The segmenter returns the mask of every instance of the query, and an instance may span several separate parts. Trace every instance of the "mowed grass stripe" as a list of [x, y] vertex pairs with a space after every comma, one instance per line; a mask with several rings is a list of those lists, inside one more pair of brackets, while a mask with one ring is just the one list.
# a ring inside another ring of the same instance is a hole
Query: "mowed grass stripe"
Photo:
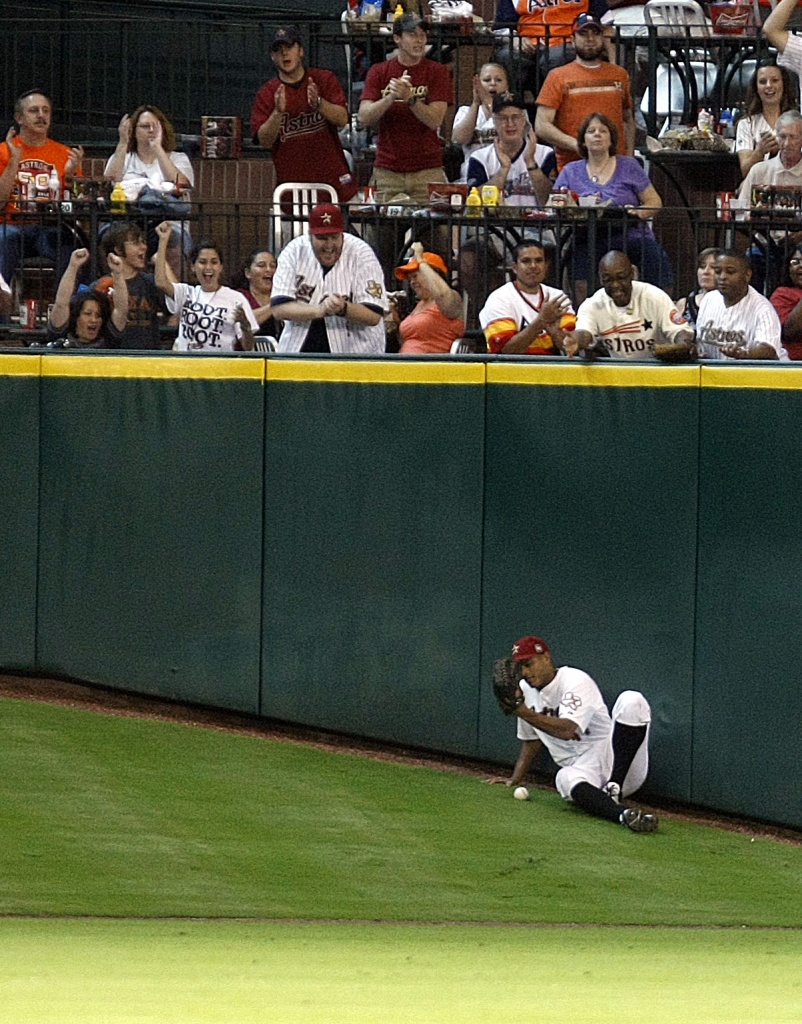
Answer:
[[500, 922], [725, 926], [799, 926], [802, 922], [802, 847], [732, 833], [699, 824], [668, 820], [655, 836], [640, 836], [583, 815], [552, 794], [534, 791], [531, 803], [515, 802], [505, 787], [489, 787], [474, 777], [168, 722], [119, 717], [25, 701], [0, 699], [0, 773], [4, 791], [0, 806], [0, 913], [155, 917]]
[[4, 1020], [40, 1024], [287, 1024], [517, 1024], [526, 1019], [554, 1024], [695, 1023], [780, 1024], [802, 1020], [802, 985], [797, 968], [802, 954], [802, 933], [700, 932], [657, 929], [634, 933], [592, 928], [539, 931], [514, 926], [493, 930], [380, 926], [263, 925], [227, 922], [0, 921], [0, 1003]]

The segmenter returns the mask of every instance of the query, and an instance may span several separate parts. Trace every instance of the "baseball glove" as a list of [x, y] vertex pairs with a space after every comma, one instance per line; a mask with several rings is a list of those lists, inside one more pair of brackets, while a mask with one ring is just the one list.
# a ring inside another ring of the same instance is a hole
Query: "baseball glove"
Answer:
[[685, 342], [657, 343], [654, 347], [654, 354], [657, 359], [666, 363], [685, 363], [695, 361], [698, 356], [696, 347]]
[[496, 660], [493, 667], [492, 682], [494, 694], [501, 709], [505, 715], [513, 714], [523, 702], [523, 698], [519, 690], [519, 685], [522, 675], [519, 663], [510, 657]]

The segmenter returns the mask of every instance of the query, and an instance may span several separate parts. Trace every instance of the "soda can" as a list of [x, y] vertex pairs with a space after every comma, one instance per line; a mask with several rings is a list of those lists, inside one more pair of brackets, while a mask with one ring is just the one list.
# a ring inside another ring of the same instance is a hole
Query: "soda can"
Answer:
[[37, 300], [33, 299], [21, 300], [19, 308], [19, 321], [21, 327], [28, 330], [32, 330], [36, 328], [37, 318]]
[[717, 218], [721, 220], [727, 221], [732, 218], [730, 202], [735, 193], [728, 191], [723, 192], [718, 192], [716, 198]]

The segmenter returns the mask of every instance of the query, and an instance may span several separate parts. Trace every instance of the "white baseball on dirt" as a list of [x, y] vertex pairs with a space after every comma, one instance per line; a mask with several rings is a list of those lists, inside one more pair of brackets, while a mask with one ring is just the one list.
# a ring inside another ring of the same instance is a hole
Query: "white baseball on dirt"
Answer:
[[525, 786], [520, 786], [514, 789], [513, 795], [515, 799], [520, 800], [528, 800], [530, 795], [528, 790]]

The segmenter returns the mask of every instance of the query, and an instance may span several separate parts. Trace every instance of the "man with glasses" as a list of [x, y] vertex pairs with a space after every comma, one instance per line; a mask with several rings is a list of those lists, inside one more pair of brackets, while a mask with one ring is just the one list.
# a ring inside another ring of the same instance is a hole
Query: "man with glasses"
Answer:
[[[753, 203], [756, 190], [781, 188], [794, 190], [797, 194], [795, 198], [797, 205], [802, 197], [802, 114], [797, 110], [789, 110], [778, 117], [775, 128], [779, 149], [776, 156], [754, 165], [742, 183], [738, 193], [739, 199], [746, 199]], [[785, 263], [787, 249], [792, 249], [800, 239], [798, 232], [790, 233], [778, 229], [771, 232], [768, 238], [756, 237], [748, 252], [752, 268], [752, 284], [760, 292], [768, 282], [768, 292], [776, 284], [781, 270]], [[768, 200], [770, 209], [776, 202], [776, 195]]]
[[605, 114], [618, 129], [620, 155], [634, 155], [635, 125], [629, 75], [624, 68], [607, 61], [605, 56], [606, 44], [602, 25], [598, 19], [589, 14], [582, 14], [573, 23], [573, 37], [576, 54], [575, 60], [549, 72], [537, 98], [536, 130], [541, 142], [554, 146], [559, 172], [569, 161], [581, 159], [577, 137], [577, 132], [585, 117], [594, 113]]
[[497, 140], [473, 153], [468, 163], [467, 180], [469, 186], [493, 185], [497, 187], [507, 206], [544, 206], [550, 191], [555, 169], [553, 149], [538, 143], [536, 135], [527, 122], [524, 103], [516, 97], [504, 95], [495, 97], [493, 104], [493, 117]]

